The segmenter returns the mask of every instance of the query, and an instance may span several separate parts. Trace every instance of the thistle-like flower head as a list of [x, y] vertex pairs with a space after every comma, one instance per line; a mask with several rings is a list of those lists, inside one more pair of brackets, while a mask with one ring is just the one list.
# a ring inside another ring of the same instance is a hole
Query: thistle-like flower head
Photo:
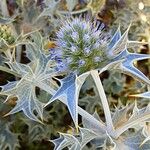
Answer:
[[57, 71], [62, 72], [64, 71], [69, 72], [73, 72], [79, 74], [92, 70], [99, 69], [100, 73], [108, 69], [118, 69], [143, 81], [150, 84], [150, 82], [148, 78], [134, 66], [133, 62], [137, 60], [141, 60], [150, 58], [150, 55], [139, 54], [135, 53], [130, 53], [126, 48], [134, 48], [143, 44], [142, 42], [134, 41], [130, 41], [128, 38], [128, 33], [130, 26], [122, 35], [119, 27], [112, 37], [109, 33], [103, 31], [104, 25], [99, 26], [99, 24], [95, 25], [92, 21], [88, 19], [78, 18], [74, 18], [72, 19], [67, 19], [63, 24], [63, 25], [57, 33], [57, 37], [56, 42], [57, 47], [53, 51], [51, 58], [56, 61], [57, 67]]
[[58, 71], [62, 71], [63, 69], [67, 69], [72, 71], [76, 71], [78, 73], [82, 73], [88, 71], [92, 69], [96, 69], [98, 67], [102, 65], [102, 63], [108, 59], [107, 57], [106, 50], [108, 38], [103, 32], [102, 29], [105, 26], [99, 26], [99, 23], [98, 25], [94, 27], [93, 23], [89, 20], [81, 18], [73, 18], [75, 19], [71, 19], [64, 22], [63, 25], [57, 33], [57, 37], [56, 44], [58, 46], [56, 51], [54, 52], [55, 54], [53, 55], [58, 64]]

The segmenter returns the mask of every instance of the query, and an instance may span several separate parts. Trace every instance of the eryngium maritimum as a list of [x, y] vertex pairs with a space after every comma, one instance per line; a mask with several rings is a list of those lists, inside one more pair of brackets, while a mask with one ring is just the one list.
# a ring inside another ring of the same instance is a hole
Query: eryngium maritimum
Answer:
[[73, 18], [75, 19], [71, 19], [64, 22], [63, 25], [57, 33], [57, 37], [56, 44], [57, 45], [56, 50], [53, 50], [52, 58], [56, 60], [57, 63], [57, 67], [58, 71], [65, 71], [65, 69], [72, 70], [70, 71], [75, 71], [78, 73], [82, 73], [88, 71], [92, 69], [95, 69], [99, 67], [108, 59], [107, 56], [106, 51], [108, 40], [108, 36], [105, 35], [102, 30], [102, 25], [100, 28], [97, 24], [96, 28], [91, 21], [81, 18]]

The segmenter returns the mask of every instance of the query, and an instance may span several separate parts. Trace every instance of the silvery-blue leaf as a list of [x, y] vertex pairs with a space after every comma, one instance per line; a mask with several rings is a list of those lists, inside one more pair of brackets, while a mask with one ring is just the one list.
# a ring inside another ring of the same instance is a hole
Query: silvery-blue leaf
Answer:
[[81, 146], [82, 148], [89, 142], [93, 139], [99, 136], [98, 135], [98, 134], [88, 129], [84, 128], [80, 128], [81, 136], [82, 140], [81, 141]]
[[42, 118], [43, 110], [43, 104], [39, 101], [37, 99], [34, 90], [33, 92], [34, 86], [30, 85], [26, 82], [23, 81], [23, 82], [18, 83], [15, 88], [15, 91], [13, 88], [11, 89], [8, 88], [4, 90], [4, 88], [2, 88], [1, 94], [7, 95], [11, 95], [11, 93], [17, 96], [18, 98], [18, 100], [16, 106], [7, 114], [5, 115], [8, 115], [16, 113], [20, 111], [23, 111], [26, 116], [31, 119], [36, 121], [40, 121], [39, 120], [34, 114], [33, 112], [35, 109], [38, 114], [40, 118]]
[[40, 57], [41, 52], [42, 52], [43, 47], [43, 43], [42, 39], [43, 41], [42, 37], [39, 32], [34, 32], [36, 33], [30, 34], [31, 41], [32, 40], [35, 42], [29, 42], [29, 44], [26, 44], [26, 51], [25, 52], [27, 57], [32, 61], [39, 57]]
[[15, 150], [18, 146], [19, 147], [18, 135], [11, 132], [8, 128], [8, 126], [6, 126], [6, 127], [3, 131], [1, 126], [0, 130], [0, 134], [1, 132], [0, 137], [0, 149], [3, 150], [7, 149], [11, 150]]
[[124, 108], [120, 109], [116, 108], [115, 112], [114, 112], [112, 120], [113, 120], [113, 124], [115, 128], [119, 128], [119, 126], [120, 126], [126, 122], [127, 120], [128, 122], [130, 110], [131, 112], [133, 108], [133, 105], [130, 106], [122, 107]]
[[120, 25], [117, 30], [111, 40], [108, 46], [108, 49], [111, 49], [118, 41], [121, 37]]
[[62, 142], [64, 139], [63, 135], [60, 134], [60, 137], [54, 140], [49, 140], [54, 143], [55, 147], [54, 150], [57, 150], [59, 146]]
[[[30, 51], [33, 52], [30, 56], [31, 62], [28, 64], [23, 64], [16, 62], [8, 63], [12, 71], [17, 72], [20, 76], [21, 79], [17, 81], [10, 82], [7, 84], [3, 86], [1, 86], [2, 90], [1, 90], [0, 94], [8, 96], [6, 97], [8, 98], [4, 101], [6, 102], [9, 98], [13, 97], [17, 97], [18, 98], [16, 106], [7, 114], [6, 115], [12, 114], [16, 113], [20, 111], [23, 111], [26, 116], [31, 119], [35, 121], [42, 122], [39, 120], [43, 120], [43, 111], [44, 103], [38, 100], [35, 91], [36, 91], [36, 87], [38, 87], [43, 90], [43, 84], [47, 86], [48, 87], [52, 77], [54, 73], [54, 71], [51, 66], [51, 63], [47, 56], [43, 54], [41, 50], [34, 51], [36, 46], [38, 42], [32, 44], [35, 45]], [[36, 115], [34, 114], [34, 110], [38, 114]]]
[[150, 141], [148, 141], [142, 145], [142, 143], [145, 139], [146, 138], [144, 134], [143, 134], [141, 130], [139, 131], [133, 135], [131, 135], [128, 137], [121, 137], [117, 140], [115, 142], [116, 146], [115, 144], [115, 150], [125, 149], [126, 150], [149, 150], [150, 148]]
[[[125, 49], [126, 49], [128, 40], [128, 33], [130, 26], [128, 28], [120, 38], [121, 39], [118, 39], [118, 40], [112, 48], [111, 48], [109, 53], [111, 53], [109, 54], [113, 56], [119, 54], [121, 52]], [[119, 34], [120, 34], [118, 30], [118, 35], [119, 35], [118, 38], [119, 38], [120, 35]]]
[[2, 88], [1, 92], [4, 91], [10, 92], [11, 90], [15, 88], [18, 82], [19, 81], [11, 81], [13, 82], [8, 82], [6, 85], [2, 86], [0, 86]]
[[130, 128], [137, 128], [137, 124], [139, 126], [143, 126], [144, 123], [149, 122], [150, 116], [150, 105], [147, 105], [146, 107], [139, 109], [138, 108], [136, 104], [135, 107], [134, 106], [132, 113], [131, 111], [127, 112], [130, 114], [126, 115], [125, 121], [124, 119], [123, 123], [121, 123], [121, 125], [116, 127], [115, 132], [116, 135], [119, 136]]
[[55, 93], [51, 99], [47, 104], [47, 105], [61, 96], [66, 96], [67, 98], [67, 106], [74, 122], [76, 126], [78, 123], [78, 113], [77, 109], [78, 101], [79, 92], [81, 87], [89, 73], [82, 74], [81, 76], [77, 77], [76, 76], [74, 73], [70, 73], [69, 75], [60, 81], [61, 83], [61, 85], [57, 92]]
[[45, 7], [41, 13], [38, 18], [45, 16], [49, 16], [52, 17], [53, 20], [53, 16], [54, 14], [57, 10], [58, 5], [61, 0], [56, 0], [58, 1], [54, 0], [44, 0], [44, 4], [46, 5], [46, 9]]
[[10, 62], [12, 63], [8, 62], [7, 64], [8, 64], [12, 71], [14, 71], [18, 73], [19, 75], [24, 76], [27, 74], [32, 74], [33, 73], [31, 68], [30, 67], [30, 66], [23, 64], [15, 62]]
[[72, 117], [76, 124], [77, 122], [77, 104], [76, 89], [76, 75], [72, 73], [73, 74], [68, 74], [70, 75], [65, 78], [61, 80], [61, 86], [58, 90], [55, 95], [54, 94], [50, 101], [53, 101], [60, 97], [60, 96], [65, 95], [67, 96], [67, 102], [68, 108]]
[[14, 21], [14, 19], [15, 15], [13, 18], [8, 17], [10, 18], [5, 18], [0, 16], [0, 24], [8, 24]]
[[110, 61], [111, 62], [99, 71], [102, 72], [109, 69], [115, 69], [120, 70], [125, 73], [130, 75], [138, 79], [139, 80], [140, 80], [147, 84], [150, 84], [150, 80], [139, 70], [133, 65], [134, 61], [142, 60], [145, 59], [149, 59], [150, 57], [150, 55], [144, 54], [131, 53], [129, 52], [126, 49], [123, 51], [112, 60]]
[[7, 97], [5, 101], [3, 102], [8, 102], [6, 101], [10, 98], [12, 98], [16, 96], [16, 91], [17, 93], [16, 89], [17, 91], [16, 87], [19, 82], [17, 81], [13, 81], [11, 82], [7, 82], [9, 83], [3, 86], [0, 86], [1, 90], [0, 94], [8, 95], [7, 96]]
[[96, 146], [95, 147], [99, 148], [103, 148], [106, 149], [106, 142], [107, 138], [110, 138], [106, 136], [108, 135], [103, 135], [101, 136], [100, 136], [92, 140], [91, 141], [92, 144]]
[[75, 144], [73, 145], [68, 149], [71, 150], [82, 150], [81, 146], [78, 144], [79, 145]]
[[[96, 133], [98, 133], [100, 135], [105, 134], [105, 131], [102, 132], [101, 128], [99, 128], [101, 127], [96, 124], [95, 123], [92, 119], [89, 118], [88, 121], [86, 118], [82, 118], [82, 121], [83, 127], [95, 132]], [[97, 122], [98, 120], [99, 125], [101, 123], [104, 127], [104, 122], [102, 120], [101, 121], [99, 117], [96, 116], [98, 115], [94, 113], [93, 116], [94, 120], [95, 118]]]
[[72, 135], [68, 134], [65, 134], [61, 133], [59, 138], [51, 141], [53, 142], [55, 146], [54, 150], [61, 150], [65, 148], [75, 146], [76, 147], [80, 147], [80, 144], [77, 138]]
[[150, 85], [150, 80], [139, 70], [133, 65], [134, 61], [136, 61], [150, 58], [150, 55], [142, 54], [130, 53], [128, 52], [126, 57], [124, 61], [123, 61], [121, 65], [121, 69], [128, 74], [131, 74], [131, 76], [135, 77]]

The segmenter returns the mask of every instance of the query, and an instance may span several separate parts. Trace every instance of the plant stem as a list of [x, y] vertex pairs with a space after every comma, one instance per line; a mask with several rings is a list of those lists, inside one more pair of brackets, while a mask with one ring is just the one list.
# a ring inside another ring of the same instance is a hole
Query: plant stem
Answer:
[[112, 121], [111, 114], [108, 103], [103, 87], [103, 86], [100, 79], [99, 74], [97, 70], [93, 70], [92, 72], [91, 70], [91, 74], [93, 78], [97, 88], [99, 95], [101, 99], [102, 104], [104, 111], [106, 122], [107, 127], [107, 131], [109, 134], [113, 131], [114, 131], [113, 123]]
[[[98, 128], [100, 132], [105, 133], [106, 133], [106, 129], [105, 125], [96, 119], [90, 114], [84, 110], [80, 107], [78, 105], [78, 113], [84, 118], [89, 121], [89, 123], [93, 124], [97, 127], [95, 128]], [[40, 83], [37, 84], [37, 86], [38, 86], [45, 91], [52, 95], [53, 95], [57, 92], [49, 86], [40, 82]], [[58, 99], [66, 105], [67, 104], [66, 99], [65, 97], [61, 97]]]

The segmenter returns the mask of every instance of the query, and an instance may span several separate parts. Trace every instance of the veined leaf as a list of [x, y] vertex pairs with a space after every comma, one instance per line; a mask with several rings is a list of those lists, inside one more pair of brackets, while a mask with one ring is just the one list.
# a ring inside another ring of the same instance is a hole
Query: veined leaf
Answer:
[[144, 131], [139, 130], [138, 132], [133, 135], [131, 135], [128, 137], [123, 137], [123, 136], [119, 139], [115, 141], [115, 150], [125, 149], [130, 150], [149, 150], [150, 148], [150, 141], [148, 141], [143, 144], [142, 143], [146, 138], [146, 137], [143, 132]]
[[128, 28], [122, 36], [119, 27], [117, 31], [116, 31], [109, 44], [108, 45], [108, 56], [110, 59], [110, 60], [107, 64], [107, 65], [102, 68], [100, 68], [100, 73], [106, 70], [111, 69], [118, 69], [124, 72], [125, 73], [130, 75], [138, 79], [139, 79], [145, 83], [149, 85], [150, 85], [150, 80], [139, 70], [133, 65], [134, 61], [142, 60], [145, 59], [149, 59], [150, 57], [150, 55], [146, 54], [144, 54], [132, 53], [128, 52], [127, 48], [133, 48], [141, 46], [145, 44], [144, 42], [133, 41], [129, 41], [128, 38], [128, 33], [130, 26]]
[[[21, 79], [18, 81], [9, 82], [7, 85], [1, 86], [2, 90], [1, 90], [0, 94], [5, 95], [7, 95], [7, 100], [6, 98], [5, 103], [9, 98], [13, 97], [17, 97], [18, 98], [16, 106], [10, 111], [7, 115], [16, 113], [20, 111], [23, 111], [26, 116], [31, 119], [35, 121], [41, 122], [38, 118], [39, 116], [42, 121], [43, 119], [43, 111], [44, 103], [40, 102], [37, 98], [35, 93], [36, 87], [40, 87], [40, 85], [44, 83], [45, 84], [49, 80], [50, 82], [52, 75], [52, 73], [54, 73], [53, 69], [51, 67], [51, 63], [48, 57], [43, 54], [42, 53], [39, 48], [36, 53], [35, 49], [38, 47], [35, 46], [27, 52], [31, 59], [31, 62], [28, 64], [23, 64], [15, 62], [11, 63], [8, 63], [12, 71], [16, 72], [20, 75]], [[39, 44], [38, 42], [33, 44], [35, 45]], [[37, 115], [34, 114], [34, 111], [36, 111]]]
[[149, 121], [150, 117], [150, 105], [148, 105], [148, 106], [141, 109], [138, 109], [136, 105], [135, 106], [133, 110], [131, 114], [130, 112], [130, 116], [129, 114], [127, 115], [125, 116], [127, 116], [126, 119], [122, 125], [116, 128], [116, 131], [115, 129], [114, 134], [118, 137], [124, 132], [128, 130], [129, 128], [133, 128], [137, 125], [140, 125]]
[[99, 135], [94, 132], [88, 129], [84, 128], [80, 128], [81, 136], [81, 140], [82, 138], [81, 142], [81, 146], [82, 148], [89, 142], [94, 139]]
[[[13, 133], [9, 130], [8, 126], [3, 127], [2, 125], [0, 128], [0, 134], [1, 132], [0, 137], [0, 149], [3, 150], [7, 149], [11, 150], [15, 150], [17, 146], [18, 148], [19, 146], [18, 135]], [[1, 122], [0, 120], [0, 124], [1, 126]]]
[[140, 80], [149, 85], [150, 84], [150, 80], [139, 70], [135, 67], [133, 63], [134, 63], [134, 61], [142, 60], [147, 59], [149, 59], [150, 57], [150, 55], [145, 54], [129, 53], [126, 49], [123, 51], [112, 60], [111, 61], [110, 63], [100, 70], [100, 72], [102, 72], [109, 69], [111, 70], [112, 69], [120, 70], [121, 71], [136, 78], [136, 79]]
[[116, 38], [115, 42], [116, 42], [112, 48], [111, 49], [112, 54], [115, 55], [119, 54], [121, 52], [125, 49], [126, 49], [128, 40], [128, 34], [130, 27], [130, 25], [128, 28], [122, 36], [120, 38], [120, 30], [119, 28], [114, 37], [116, 37], [115, 40]]
[[133, 108], [133, 105], [129, 106], [127, 106], [121, 109], [116, 108], [114, 115], [113, 113], [113, 119], [112, 117], [114, 127], [117, 128], [124, 124], [127, 120], [128, 121], [129, 116]]
[[136, 77], [136, 78], [141, 80], [146, 83], [150, 85], [150, 80], [140, 71], [135, 67], [134, 68], [133, 62], [136, 61], [150, 58], [150, 55], [142, 54], [131, 53], [127, 52], [127, 55], [125, 59], [122, 63], [121, 65], [121, 69], [128, 74], [131, 74], [131, 76]]
[[78, 147], [78, 150], [81, 150], [80, 144], [77, 138], [72, 135], [68, 134], [65, 134], [61, 133], [59, 138], [54, 140], [51, 140], [51, 142], [53, 142], [55, 146], [54, 150], [61, 150], [67, 147], [71, 147], [70, 148], [74, 147]]
[[89, 73], [82, 74], [81, 76], [77, 77], [76, 76], [74, 73], [69, 74], [67, 77], [63, 78], [65, 79], [60, 80], [61, 84], [61, 86], [60, 87], [56, 93], [46, 105], [47, 105], [62, 96], [66, 96], [67, 98], [67, 106], [74, 122], [77, 127], [78, 123], [78, 113], [77, 109], [78, 103], [78, 98], [80, 90], [80, 89]]
[[[2, 113], [6, 112], [11, 108], [7, 105], [3, 104], [4, 96], [1, 96], [0, 99], [0, 113], [1, 111], [0, 118], [0, 149], [3, 150], [9, 149], [10, 150], [14, 150], [18, 148], [19, 146], [19, 141], [18, 139], [19, 133], [14, 133], [12, 130], [12, 124], [14, 124], [14, 119], [16, 119], [12, 117], [11, 119], [11, 117], [7, 118], [3, 117], [3, 114]], [[9, 122], [8, 120], [9, 118]]]
[[108, 46], [109, 49], [111, 49], [118, 41], [121, 37], [120, 25], [117, 30], [111, 40]]

